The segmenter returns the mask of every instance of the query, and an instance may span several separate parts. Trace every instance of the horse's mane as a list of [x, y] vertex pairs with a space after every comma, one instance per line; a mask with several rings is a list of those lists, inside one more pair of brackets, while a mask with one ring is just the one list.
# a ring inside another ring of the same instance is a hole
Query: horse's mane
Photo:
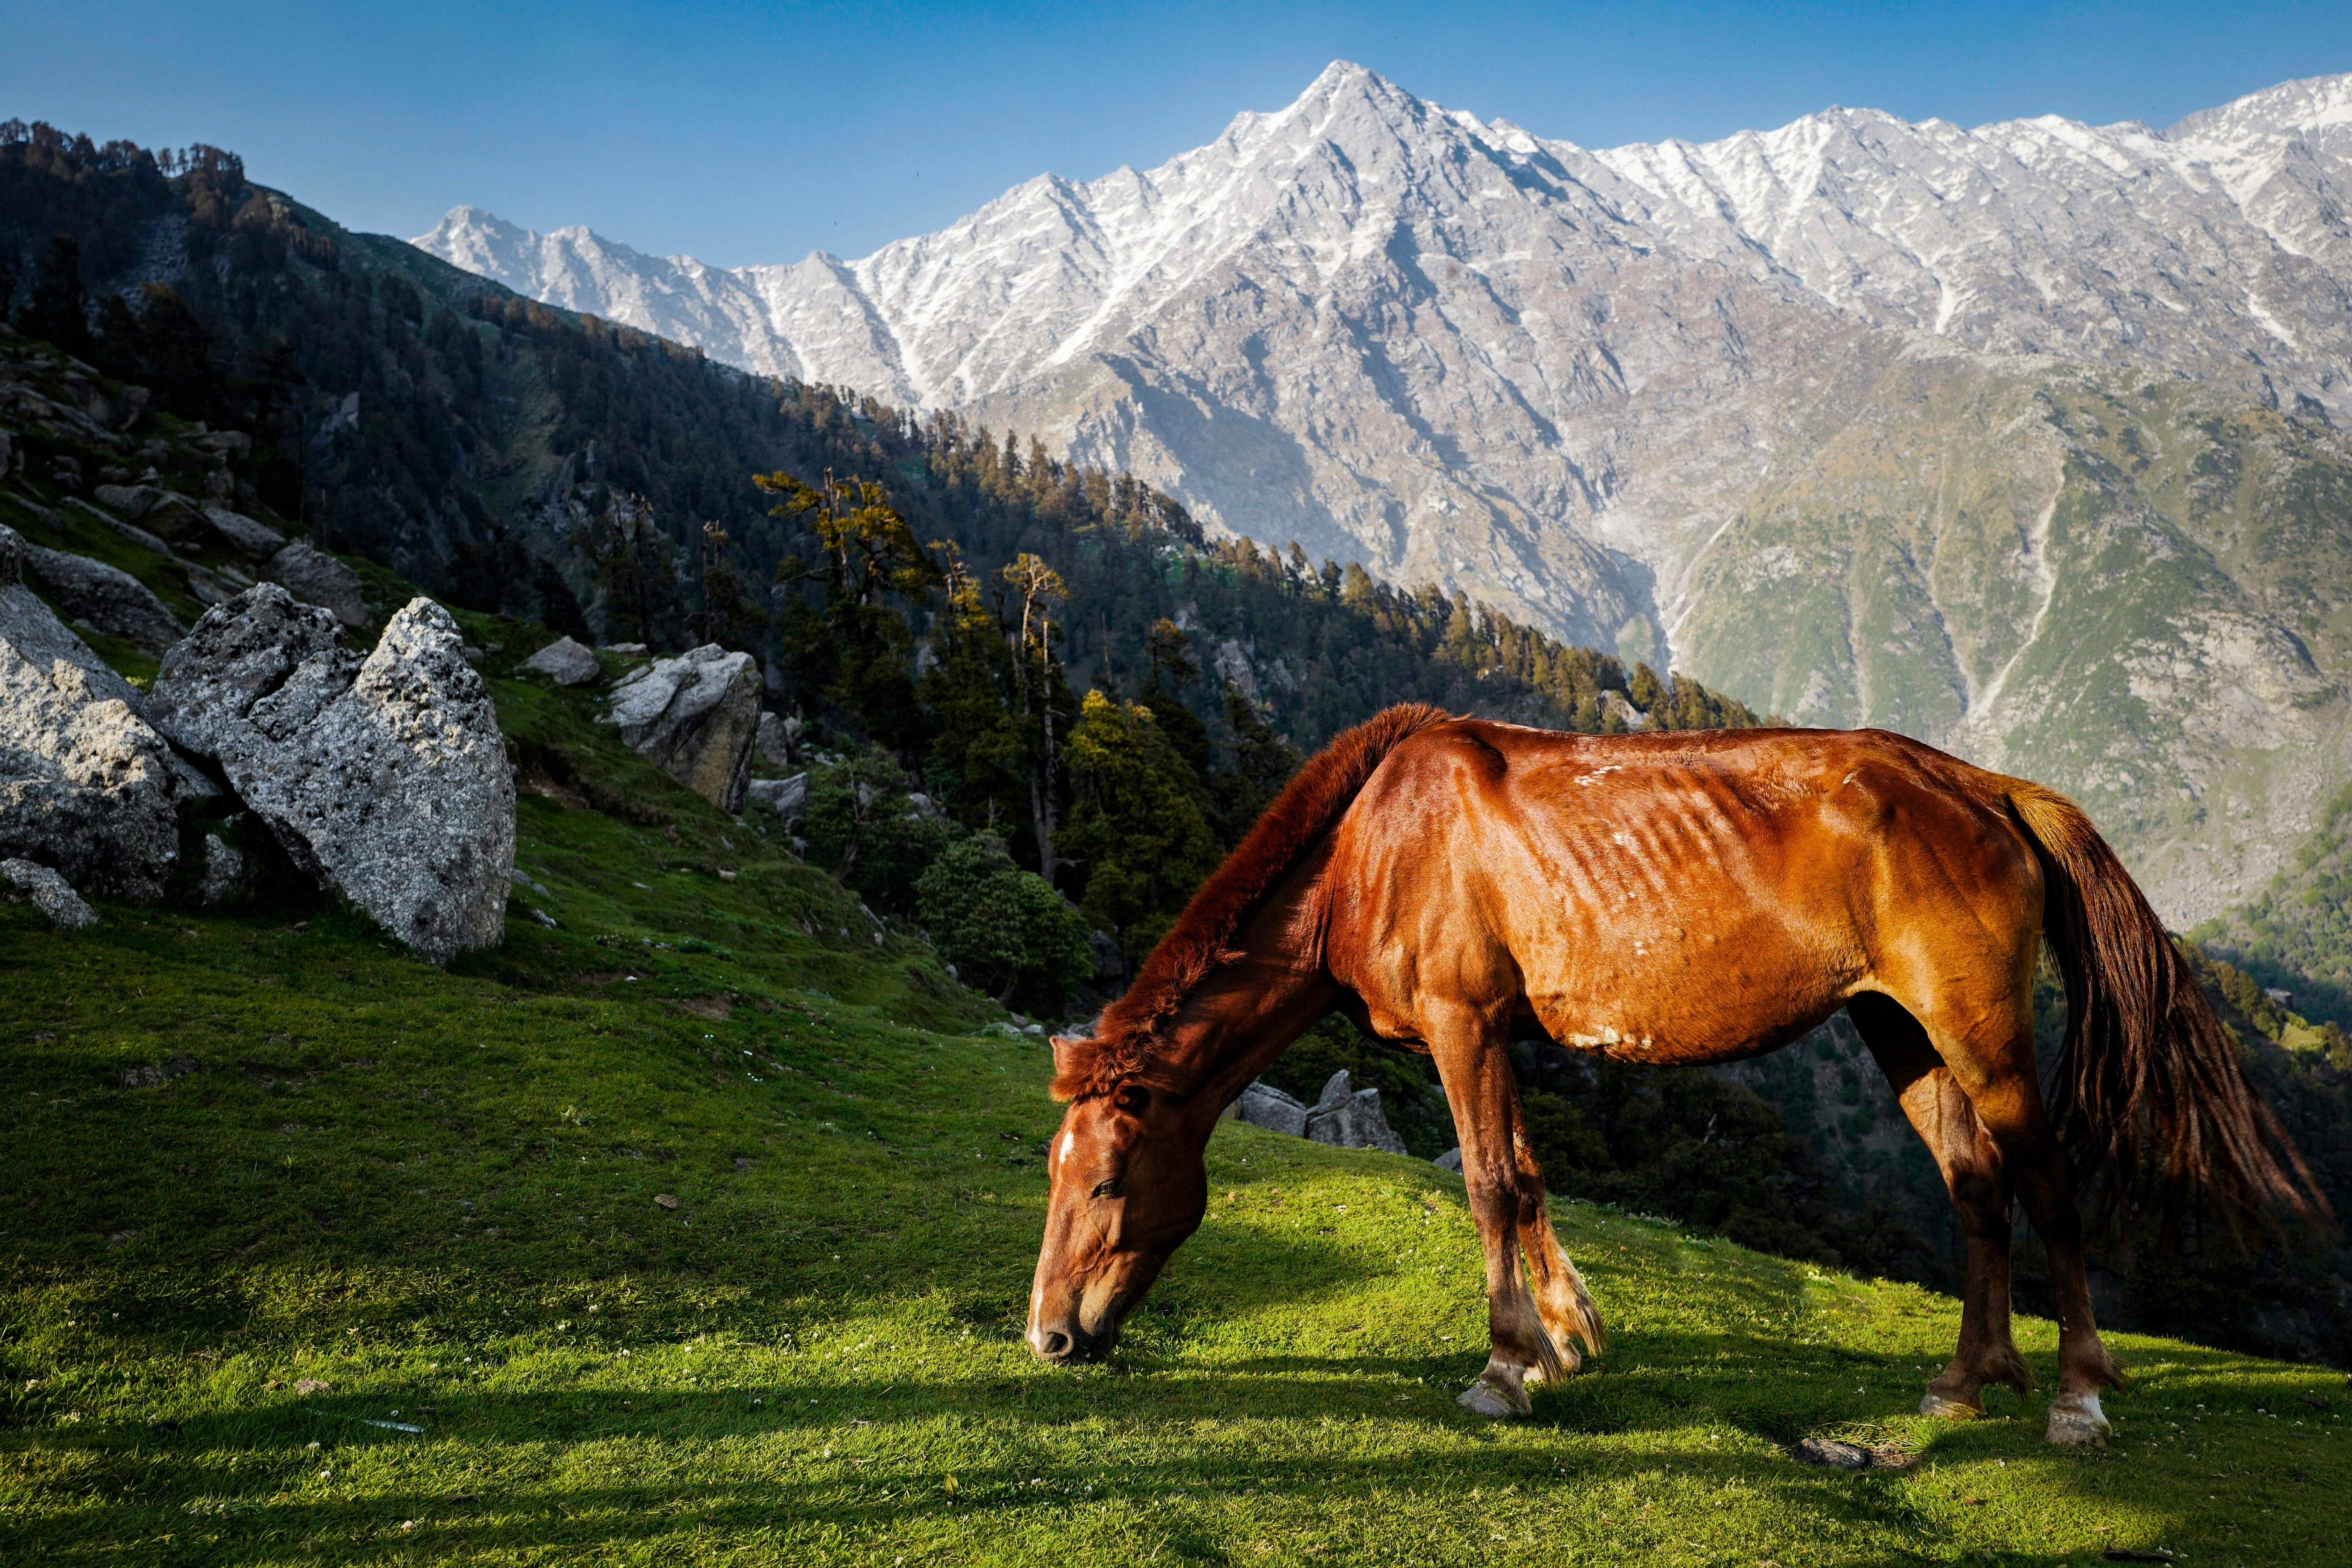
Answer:
[[1196, 892], [1175, 924], [1146, 958], [1132, 987], [1101, 1015], [1091, 1036], [1057, 1040], [1057, 1071], [1052, 1092], [1065, 1100], [1108, 1092], [1122, 1082], [1148, 1076], [1150, 1046], [1158, 1027], [1173, 1015], [1216, 967], [1240, 956], [1229, 948], [1238, 932], [1312, 843], [1334, 826], [1388, 754], [1412, 734], [1453, 716], [1434, 706], [1398, 705], [1342, 733], [1305, 764], [1214, 873]]

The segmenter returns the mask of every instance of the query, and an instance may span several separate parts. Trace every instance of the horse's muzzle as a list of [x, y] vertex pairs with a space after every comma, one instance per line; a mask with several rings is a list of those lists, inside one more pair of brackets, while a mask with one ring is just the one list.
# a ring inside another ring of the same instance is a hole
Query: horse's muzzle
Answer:
[[1032, 1323], [1024, 1338], [1037, 1358], [1055, 1364], [1069, 1364], [1097, 1362], [1108, 1356], [1115, 1342], [1116, 1333], [1090, 1334], [1074, 1321], [1057, 1326]]

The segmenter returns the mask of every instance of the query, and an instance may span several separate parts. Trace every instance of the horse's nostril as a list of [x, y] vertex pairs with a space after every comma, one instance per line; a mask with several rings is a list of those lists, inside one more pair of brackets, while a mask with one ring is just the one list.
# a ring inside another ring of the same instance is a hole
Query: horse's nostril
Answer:
[[1056, 1331], [1047, 1333], [1043, 1339], [1043, 1354], [1049, 1358], [1059, 1358], [1067, 1354], [1071, 1347], [1071, 1338], [1066, 1333]]

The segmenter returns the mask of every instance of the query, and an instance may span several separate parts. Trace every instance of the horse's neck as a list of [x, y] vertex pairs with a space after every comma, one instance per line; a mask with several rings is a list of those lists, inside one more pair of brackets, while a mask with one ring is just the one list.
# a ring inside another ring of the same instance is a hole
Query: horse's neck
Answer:
[[1340, 989], [1318, 963], [1311, 967], [1290, 961], [1288, 956], [1265, 956], [1253, 953], [1218, 970], [1196, 989], [1160, 1034], [1165, 1044], [1161, 1061], [1171, 1080], [1186, 1084], [1186, 1098], [1214, 1095], [1220, 1107], [1265, 1070], [1297, 1038], [1332, 1009]]

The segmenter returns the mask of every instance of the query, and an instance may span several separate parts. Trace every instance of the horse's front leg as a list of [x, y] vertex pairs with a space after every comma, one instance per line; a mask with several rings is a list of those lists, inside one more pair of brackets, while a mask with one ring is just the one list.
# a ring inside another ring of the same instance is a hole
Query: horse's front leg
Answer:
[[[1441, 1019], [1424, 1019], [1424, 1031], [1447, 1095], [1459, 1138], [1471, 1211], [1481, 1236], [1490, 1313], [1490, 1359], [1477, 1380], [1457, 1398], [1465, 1407], [1494, 1418], [1527, 1415], [1532, 1409], [1523, 1385], [1531, 1371], [1557, 1380], [1569, 1370], [1529, 1292], [1520, 1259], [1520, 1225], [1527, 1209], [1526, 1176], [1515, 1133], [1519, 1122], [1519, 1106], [1507, 1053], [1507, 1030], [1464, 1010]], [[1540, 1184], [1533, 1197], [1540, 1205]]]

